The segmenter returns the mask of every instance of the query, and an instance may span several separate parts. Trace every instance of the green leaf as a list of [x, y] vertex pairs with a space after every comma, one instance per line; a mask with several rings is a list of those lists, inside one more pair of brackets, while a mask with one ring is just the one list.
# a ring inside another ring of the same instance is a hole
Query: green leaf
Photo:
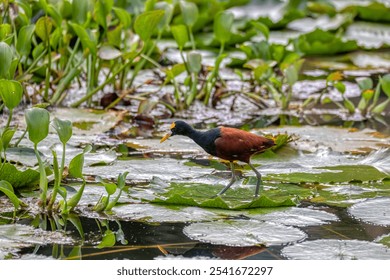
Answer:
[[165, 13], [164, 11], [160, 10], [155, 10], [153, 11], [148, 11], [141, 14], [137, 17], [134, 23], [134, 29], [136, 33], [140, 36], [143, 41], [148, 41], [151, 37], [155, 31], [159, 23], [162, 19]]
[[95, 3], [95, 12], [96, 22], [105, 29], [107, 29], [107, 18], [111, 11], [114, 4], [114, 0], [97, 0]]
[[0, 80], [0, 95], [5, 105], [9, 110], [13, 110], [14, 108], [18, 106], [22, 99], [23, 95], [23, 90], [22, 86], [19, 82], [15, 81], [7, 80]]
[[12, 60], [13, 55], [12, 50], [9, 45], [4, 42], [0, 42], [0, 62], [1, 60], [0, 67], [0, 78], [8, 78], [9, 76], [9, 72]]
[[17, 50], [20, 56], [26, 56], [30, 55], [31, 49], [31, 45], [32, 37], [34, 33], [35, 29], [35, 25], [31, 25], [23, 26], [20, 30], [19, 29], [18, 38], [16, 46], [16, 50]]
[[256, 28], [256, 30], [260, 31], [265, 37], [267, 41], [269, 38], [269, 28], [264, 24], [260, 22], [256, 21], [252, 21], [250, 22], [252, 26]]
[[164, 17], [162, 19], [159, 23], [157, 27], [158, 31], [161, 32], [165, 29], [168, 28], [170, 23], [172, 19], [173, 13], [174, 8], [172, 4], [169, 4], [165, 2], [158, 2], [157, 4], [156, 2], [155, 9], [158, 10], [162, 10], [166, 13], [164, 13]]
[[180, 1], [180, 6], [182, 13], [183, 20], [185, 24], [191, 28], [196, 22], [198, 20], [199, 14], [198, 8], [196, 4], [192, 2]]
[[52, 124], [56, 131], [59, 137], [62, 144], [64, 145], [68, 142], [72, 135], [72, 124], [70, 121], [66, 120], [61, 120], [57, 118], [54, 118], [53, 122], [52, 120]]
[[40, 142], [47, 137], [49, 131], [50, 115], [48, 111], [46, 109], [33, 107], [27, 110], [26, 109], [25, 117], [27, 125], [27, 130], [29, 134], [29, 138], [36, 146]]
[[0, 182], [0, 192], [2, 192], [10, 199], [13, 204], [15, 209], [18, 209], [21, 203], [17, 196], [15, 194], [12, 186], [9, 182], [2, 180]]
[[67, 202], [67, 206], [68, 208], [63, 212], [68, 212], [74, 208], [75, 207], [76, 207], [79, 202], [80, 201], [85, 188], [86, 183], [87, 182], [83, 181], [82, 185], [78, 191], [77, 192], [77, 193], [72, 196]]
[[82, 179], [83, 177], [82, 170], [83, 172], [84, 160], [84, 153], [79, 153], [81, 154], [76, 155], [71, 161], [69, 165], [69, 174], [73, 177]]
[[131, 24], [131, 15], [125, 10], [121, 8], [115, 7], [113, 7], [113, 10], [115, 14], [125, 29], [129, 28]]
[[320, 29], [313, 30], [314, 31], [301, 35], [297, 38], [293, 40], [294, 48], [296, 52], [301, 52], [308, 55], [326, 55], [348, 52], [356, 50], [358, 46], [355, 40], [350, 40], [346, 41], [341, 38], [339, 34], [335, 34], [328, 31], [324, 31]]
[[38, 19], [37, 23], [36, 21], [35, 32], [40, 39], [45, 42], [49, 40], [50, 40], [50, 35], [52, 31], [53, 25], [53, 20], [49, 17], [45, 16]]
[[381, 114], [387, 107], [390, 103], [390, 98], [377, 105], [372, 109], [372, 113], [375, 114]]
[[92, 34], [85, 29], [85, 28], [78, 24], [74, 23], [70, 23], [77, 36], [81, 41], [84, 51], [89, 50], [90, 53], [94, 55], [95, 54], [96, 56], [97, 52], [97, 45], [95, 41], [95, 39]]
[[7, 150], [8, 147], [16, 131], [16, 130], [8, 128], [6, 128], [1, 134], [2, 148], [4, 151]]
[[171, 27], [171, 31], [173, 36], [178, 46], [181, 51], [185, 46], [185, 44], [189, 41], [189, 37], [187, 29], [188, 28], [184, 25], [174, 25], [172, 26]]
[[380, 78], [380, 81], [382, 89], [386, 95], [387, 95], [389, 99], [390, 97], [390, 74], [388, 74]]
[[187, 58], [188, 66], [190, 73], [194, 73], [196, 74], [200, 72], [202, 64], [201, 63], [202, 57], [200, 53], [195, 51], [192, 51], [187, 54]]
[[0, 24], [0, 42], [6, 40], [8, 36], [12, 33], [12, 28], [10, 24], [4, 23], [2, 24]]
[[348, 99], [346, 97], [343, 101], [344, 106], [348, 111], [348, 112], [352, 114], [355, 113], [355, 108], [354, 104]]
[[14, 188], [18, 188], [31, 186], [37, 184], [39, 180], [41, 174], [37, 171], [32, 169], [27, 169], [23, 171], [19, 170], [12, 164], [6, 162], [3, 166], [0, 173], [0, 180], [4, 180], [10, 183]]
[[344, 94], [346, 89], [346, 87], [344, 83], [339, 81], [338, 81], [334, 83], [334, 87], [342, 94]]
[[358, 82], [359, 88], [363, 91], [365, 91], [373, 88], [373, 82], [371, 78], [369, 77], [363, 77], [365, 78], [357, 79], [357, 84]]
[[215, 197], [215, 194], [219, 192], [224, 186], [218, 186], [202, 184], [195, 184], [171, 183], [167, 188], [167, 192], [155, 194], [158, 196], [151, 203], [182, 205], [209, 208], [215, 208], [235, 210], [244, 209], [268, 207], [294, 206], [296, 204], [291, 197], [274, 193], [272, 198], [267, 196], [267, 194], [262, 194], [260, 197], [253, 199], [253, 190], [246, 188], [241, 188], [230, 192], [234, 192], [234, 196], [228, 193], [224, 195]]
[[93, 10], [93, 6], [94, 4], [92, 0], [85, 0], [81, 1], [72, 1], [72, 11], [73, 21], [74, 21], [79, 24], [84, 24], [87, 20]]
[[214, 33], [217, 40], [222, 44], [224, 44], [230, 40], [231, 36], [231, 30], [233, 23], [234, 17], [232, 13], [230, 12], [221, 12], [216, 15], [216, 16], [214, 20]]
[[366, 182], [371, 181], [379, 181], [390, 177], [388, 175], [380, 171], [374, 167], [366, 165], [344, 165], [340, 166], [328, 166], [315, 168], [314, 170], [330, 170], [317, 173], [304, 173], [296, 172], [298, 173], [278, 174], [270, 174], [265, 177], [271, 180], [279, 180], [284, 182], [295, 183], [336, 183], [356, 181]]
[[114, 246], [116, 242], [115, 233], [110, 230], [106, 230], [103, 237], [101, 242], [96, 246], [96, 248], [101, 249]]

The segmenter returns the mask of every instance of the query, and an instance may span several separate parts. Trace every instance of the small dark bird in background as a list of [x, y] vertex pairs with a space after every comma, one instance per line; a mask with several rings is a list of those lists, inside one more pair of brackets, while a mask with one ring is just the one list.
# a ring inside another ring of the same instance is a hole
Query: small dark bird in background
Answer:
[[205, 131], [199, 131], [191, 127], [190, 125], [183, 121], [175, 121], [170, 125], [171, 132], [168, 133], [161, 139], [160, 144], [166, 140], [171, 136], [178, 135], [186, 136], [190, 138], [194, 141], [208, 153], [219, 158], [229, 161], [232, 174], [232, 178], [228, 185], [216, 195], [221, 195], [227, 191], [235, 181], [234, 168], [233, 161], [241, 161], [247, 163], [255, 173], [257, 178], [255, 197], [258, 197], [259, 192], [262, 187], [261, 175], [250, 162], [250, 159], [252, 155], [263, 152], [269, 148], [275, 145], [273, 140], [251, 133], [239, 129], [226, 127], [220, 127]]

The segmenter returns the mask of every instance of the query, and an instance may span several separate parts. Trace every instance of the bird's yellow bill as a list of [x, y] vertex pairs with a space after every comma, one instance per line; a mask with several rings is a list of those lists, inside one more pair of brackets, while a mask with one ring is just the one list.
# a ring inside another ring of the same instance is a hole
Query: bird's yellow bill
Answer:
[[171, 133], [168, 133], [162, 137], [160, 141], [160, 143], [161, 143], [167, 140], [171, 135]]

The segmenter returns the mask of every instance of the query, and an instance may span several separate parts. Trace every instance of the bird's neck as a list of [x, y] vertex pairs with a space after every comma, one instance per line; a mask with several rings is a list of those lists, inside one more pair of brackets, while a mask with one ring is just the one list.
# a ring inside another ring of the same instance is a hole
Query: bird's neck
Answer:
[[197, 142], [202, 138], [203, 132], [197, 130], [191, 127], [188, 131], [187, 136], [196, 142]]

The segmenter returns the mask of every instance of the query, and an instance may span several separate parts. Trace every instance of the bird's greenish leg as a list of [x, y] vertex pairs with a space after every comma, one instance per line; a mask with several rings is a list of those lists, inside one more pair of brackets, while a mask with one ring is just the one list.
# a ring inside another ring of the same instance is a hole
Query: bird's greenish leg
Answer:
[[236, 179], [234, 171], [234, 166], [233, 162], [230, 162], [230, 167], [232, 174], [231, 180], [230, 181], [226, 187], [220, 191], [217, 195], [218, 196], [222, 195], [224, 193], [232, 186]]
[[263, 185], [261, 177], [262, 177], [261, 175], [251, 163], [249, 162], [248, 164], [255, 173], [257, 178], [257, 180], [255, 192], [255, 197], [258, 197], [259, 193], [259, 192], [263, 190]]

